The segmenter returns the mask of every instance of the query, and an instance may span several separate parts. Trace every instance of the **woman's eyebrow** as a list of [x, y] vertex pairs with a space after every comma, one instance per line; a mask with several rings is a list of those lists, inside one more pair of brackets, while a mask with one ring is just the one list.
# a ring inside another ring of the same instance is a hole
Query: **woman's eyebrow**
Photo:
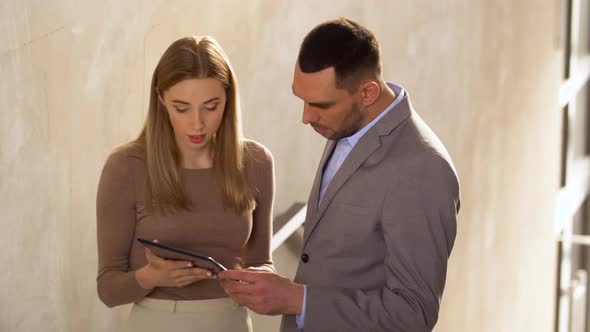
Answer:
[[[182, 104], [190, 106], [192, 105], [188, 102], [181, 100], [175, 99], [170, 102]], [[202, 104], [206, 104], [215, 101], [220, 100], [220, 97], [214, 97], [210, 99], [203, 102]]]
[[213, 98], [212, 98], [202, 103], [202, 104], [206, 104], [211, 102], [214, 101], [221, 99], [219, 97], [215, 97]]

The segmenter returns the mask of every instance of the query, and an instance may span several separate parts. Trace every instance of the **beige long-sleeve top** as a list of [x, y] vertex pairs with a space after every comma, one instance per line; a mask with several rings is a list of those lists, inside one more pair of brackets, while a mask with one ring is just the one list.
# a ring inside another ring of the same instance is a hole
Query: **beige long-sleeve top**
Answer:
[[273, 159], [269, 151], [261, 145], [253, 141], [246, 141], [244, 157], [246, 174], [256, 202], [255, 211], [241, 216], [230, 209], [224, 209], [218, 192], [215, 188], [212, 169], [182, 169], [182, 179], [184, 190], [191, 202], [190, 211], [164, 214], [147, 211], [144, 204], [145, 176], [144, 149], [137, 147], [127, 147], [113, 152], [109, 157], [102, 172], [97, 195], [97, 221], [98, 269], [97, 285], [99, 298], [109, 307], [135, 302], [145, 297], [173, 300], [194, 300], [226, 297], [227, 295], [215, 279], [200, 281], [182, 288], [158, 287], [151, 291], [141, 289], [133, 272], [147, 264], [144, 248], [136, 238], [158, 239], [161, 243], [178, 247], [210, 256], [229, 268], [271, 265], [270, 241], [272, 234], [272, 210], [274, 191]]

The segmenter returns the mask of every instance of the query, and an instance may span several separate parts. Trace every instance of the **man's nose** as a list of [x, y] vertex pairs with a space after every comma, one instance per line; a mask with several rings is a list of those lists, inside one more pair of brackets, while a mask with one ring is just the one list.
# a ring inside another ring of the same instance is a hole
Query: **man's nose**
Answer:
[[305, 103], [303, 108], [302, 123], [307, 125], [308, 124], [317, 122], [318, 118], [317, 113], [318, 112], [312, 108], [314, 107], [312, 107], [306, 103]]

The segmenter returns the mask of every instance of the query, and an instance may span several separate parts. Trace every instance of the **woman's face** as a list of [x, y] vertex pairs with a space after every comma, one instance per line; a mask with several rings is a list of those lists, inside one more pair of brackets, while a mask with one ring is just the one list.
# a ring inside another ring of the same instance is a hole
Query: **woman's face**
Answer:
[[183, 156], [204, 152], [208, 152], [211, 144], [211, 140], [219, 128], [223, 117], [226, 103], [226, 92], [221, 82], [215, 79], [209, 78], [205, 79], [189, 79], [181, 81], [171, 87], [163, 93], [162, 101], [166, 107], [175, 136], [176, 142]]

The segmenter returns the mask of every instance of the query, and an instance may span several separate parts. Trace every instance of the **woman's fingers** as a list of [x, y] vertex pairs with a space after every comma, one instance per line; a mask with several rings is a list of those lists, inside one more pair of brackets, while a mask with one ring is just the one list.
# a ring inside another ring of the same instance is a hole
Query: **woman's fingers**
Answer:
[[212, 276], [212, 272], [208, 270], [199, 268], [185, 268], [181, 269], [178, 269], [171, 272], [171, 275], [175, 278], [196, 276], [202, 278], [209, 278]]
[[173, 270], [182, 269], [182, 270], [193, 267], [193, 265], [191, 262], [187, 261], [167, 260], [165, 260], [163, 264], [165, 264], [166, 269]]
[[145, 248], [145, 254], [148, 261], [148, 262], [153, 263], [151, 262], [157, 263], [161, 263], [165, 262], [165, 259], [162, 258], [153, 253], [149, 248]]
[[156, 286], [181, 287], [184, 287], [195, 282], [206, 279], [210, 279], [213, 277], [213, 273], [206, 269], [195, 267], [192, 262], [187, 261], [169, 260], [159, 256], [148, 248], [145, 248], [145, 253], [148, 264], [152, 269], [156, 281], [154, 282]]
[[204, 279], [200, 276], [184, 276], [175, 279], [175, 283], [178, 285], [184, 285], [196, 282]]
[[200, 280], [196, 280], [192, 279], [194, 280], [188, 280], [183, 282], [179, 282], [176, 287], [181, 288], [187, 286], [196, 282]]
[[205, 274], [200, 274], [198, 275], [189, 275], [177, 277], [175, 280], [177, 287], [183, 287], [185, 286], [201, 280], [210, 279], [211, 277]]
[[213, 274], [210, 270], [196, 267], [190, 269], [192, 274], [195, 275], [200, 275], [202, 276], [211, 277]]
[[155, 264], [156, 266], [171, 270], [176, 269], [184, 269], [189, 268], [193, 266], [191, 262], [187, 261], [173, 260], [168, 260], [157, 255], [147, 248], [145, 248], [145, 253], [147, 259], [150, 264]]

